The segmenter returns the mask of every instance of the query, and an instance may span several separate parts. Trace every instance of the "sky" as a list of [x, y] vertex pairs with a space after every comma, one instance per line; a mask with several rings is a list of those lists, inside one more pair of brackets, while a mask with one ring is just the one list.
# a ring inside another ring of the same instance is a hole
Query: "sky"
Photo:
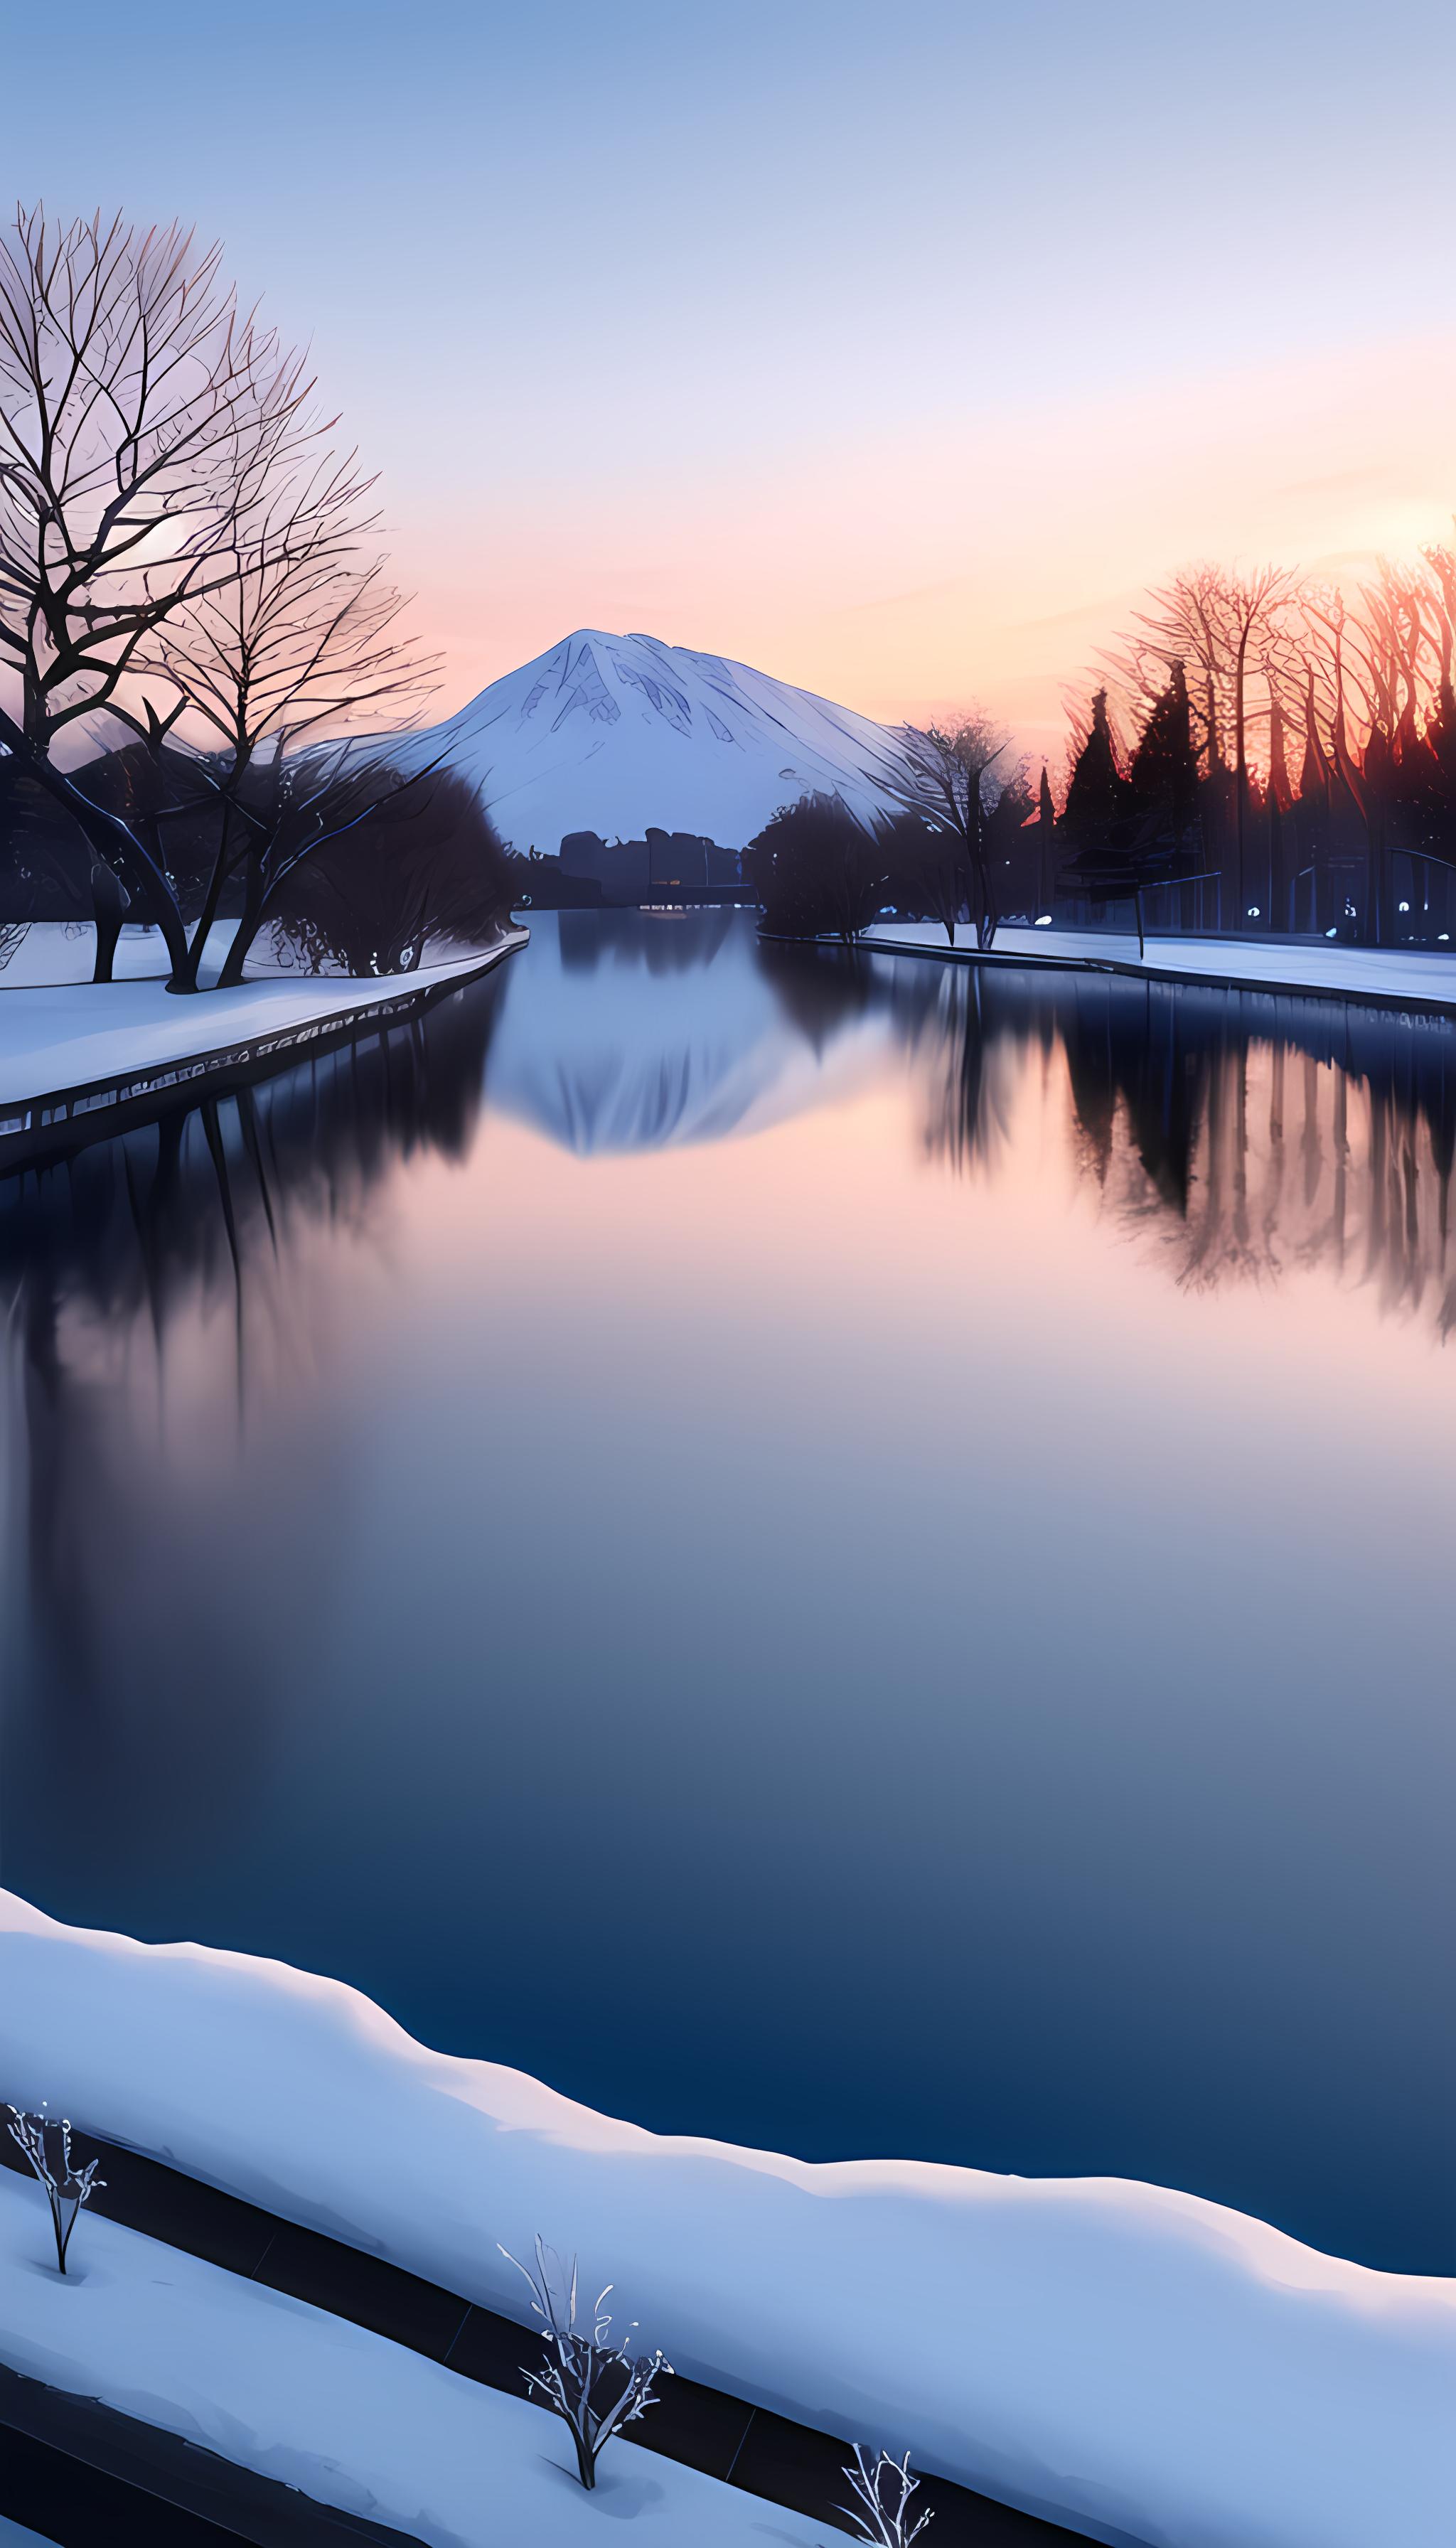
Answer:
[[1456, 91], [1456, 13], [1446, 0], [1409, 0], [1374, 14], [1345, 0], [572, 0], [508, 9], [491, 0], [241, 0], [226, 11], [184, 0], [82, 1], [37, 13], [0, 0], [0, 140], [14, 193], [66, 214], [100, 205], [221, 235], [240, 291], [312, 347], [324, 392], [381, 480], [392, 557], [424, 634], [446, 654], [442, 710], [583, 625], [718, 651], [888, 719], [977, 699], [1046, 749], [1060, 735], [1060, 697], [1151, 581], [1200, 556], [1347, 575], [1449, 530], [1456, 500], [1456, 287], [1447, 104]]

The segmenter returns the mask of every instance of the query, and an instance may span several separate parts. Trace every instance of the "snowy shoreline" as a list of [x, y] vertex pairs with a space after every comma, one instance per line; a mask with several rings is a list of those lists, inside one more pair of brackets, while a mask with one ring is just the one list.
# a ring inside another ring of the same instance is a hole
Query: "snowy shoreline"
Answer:
[[511, 924], [494, 945], [462, 951], [404, 974], [366, 977], [254, 973], [235, 989], [179, 997], [168, 993], [147, 932], [123, 943], [130, 976], [113, 982], [15, 980], [0, 973], [0, 1137], [24, 1133], [62, 1098], [74, 1096], [69, 1112], [77, 1116], [146, 1095], [211, 1069], [239, 1067], [276, 1049], [348, 1026], [351, 1018], [484, 971], [525, 941], [529, 933]]
[[989, 951], [979, 951], [973, 929], [957, 923], [952, 948], [943, 928], [931, 923], [877, 921], [858, 941], [866, 951], [1006, 965], [1033, 963], [1053, 968], [1112, 970], [1135, 976], [1409, 1005], [1456, 1009], [1456, 955], [1320, 944], [1198, 937], [1146, 939], [1140, 954], [1137, 936], [1002, 924]]
[[[519, 2072], [429, 2053], [356, 1991], [276, 1963], [187, 1945], [156, 1948], [59, 1925], [11, 1895], [0, 1895], [0, 2095], [53, 2112], [514, 2317], [521, 2302], [496, 2241], [522, 2252], [537, 2229], [615, 2286], [623, 2309], [683, 2372], [829, 2430], [910, 2447], [920, 2464], [1097, 2537], [1208, 2548], [1425, 2548], [1443, 2543], [1452, 2473], [1449, 2399], [1456, 2381], [1456, 2285], [1378, 2272], [1323, 2256], [1248, 2218], [1195, 2198], [1119, 2180], [1033, 2181], [904, 2161], [813, 2164], [703, 2140], [661, 2138], [578, 2106]], [[0, 2351], [26, 2350], [24, 2283], [9, 2275]]]

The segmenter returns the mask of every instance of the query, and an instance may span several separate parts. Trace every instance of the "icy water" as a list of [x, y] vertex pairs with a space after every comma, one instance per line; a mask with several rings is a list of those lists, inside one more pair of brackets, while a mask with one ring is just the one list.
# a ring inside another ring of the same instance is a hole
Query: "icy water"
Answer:
[[1021, 2172], [1139, 2176], [1221, 2199], [1347, 2256], [1423, 2272], [1454, 2266], [1452, 1560], [1456, 1507], [1456, 1253], [1445, 1236], [1456, 1119], [1456, 1029], [1445, 1021], [1120, 982], [760, 948], [741, 915], [543, 918], [525, 955], [405, 1029], [0, 1189], [9, 1370], [0, 1878], [64, 1919], [269, 1953], [357, 1982], [428, 2043], [520, 2065], [584, 2100], [652, 2125], [824, 2155], [909, 2153]]

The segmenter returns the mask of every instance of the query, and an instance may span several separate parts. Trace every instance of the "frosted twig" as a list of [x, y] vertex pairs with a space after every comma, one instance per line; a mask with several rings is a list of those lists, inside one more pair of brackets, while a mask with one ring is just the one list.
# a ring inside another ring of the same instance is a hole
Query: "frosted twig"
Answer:
[[625, 2342], [610, 2342], [610, 2316], [602, 2307], [613, 2286], [603, 2287], [592, 2309], [592, 2334], [577, 2331], [578, 2274], [575, 2256], [568, 2272], [560, 2256], [535, 2235], [535, 2274], [501, 2246], [500, 2252], [521, 2272], [532, 2290], [532, 2313], [542, 2320], [548, 2358], [544, 2373], [522, 2367], [522, 2377], [541, 2403], [567, 2422], [574, 2438], [581, 2482], [587, 2490], [595, 2487], [595, 2463], [606, 2442], [658, 2402], [653, 2386], [660, 2373], [672, 2371], [660, 2348], [649, 2354], [631, 2356]]
[[[48, 2119], [44, 2103], [40, 2114], [26, 2113], [10, 2105], [8, 2130], [46, 2193], [49, 2207], [59, 2272], [65, 2275], [67, 2251], [77, 2216], [95, 2189], [106, 2182], [98, 2177], [99, 2158], [94, 2158], [78, 2171], [72, 2161], [69, 2121]], [[70, 2205], [69, 2218], [64, 2218], [64, 2206]]]
[[921, 2481], [910, 2474], [908, 2450], [898, 2463], [882, 2448], [873, 2460], [866, 2445], [855, 2444], [855, 2465], [844, 2470], [860, 2504], [839, 2507], [856, 2526], [857, 2537], [871, 2548], [908, 2548], [927, 2528], [934, 2514], [929, 2507], [911, 2522], [909, 2508], [910, 2498], [917, 2490]]

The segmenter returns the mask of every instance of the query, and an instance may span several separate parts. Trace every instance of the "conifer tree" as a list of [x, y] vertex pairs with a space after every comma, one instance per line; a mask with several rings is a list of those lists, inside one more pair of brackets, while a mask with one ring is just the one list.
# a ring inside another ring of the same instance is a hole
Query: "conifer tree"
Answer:
[[1152, 704], [1131, 768], [1128, 785], [1140, 817], [1157, 819], [1160, 835], [1182, 846], [1196, 821], [1198, 806], [1198, 773], [1184, 664], [1176, 660], [1171, 667], [1168, 684]]
[[1119, 768], [1109, 720], [1107, 690], [1099, 687], [1092, 700], [1092, 725], [1073, 766], [1061, 823], [1068, 840], [1079, 849], [1107, 845], [1115, 825], [1130, 811], [1130, 785]]
[[1046, 768], [1044, 763], [1041, 774], [1039, 797], [1038, 887], [1038, 917], [1049, 913], [1055, 868], [1055, 813]]

